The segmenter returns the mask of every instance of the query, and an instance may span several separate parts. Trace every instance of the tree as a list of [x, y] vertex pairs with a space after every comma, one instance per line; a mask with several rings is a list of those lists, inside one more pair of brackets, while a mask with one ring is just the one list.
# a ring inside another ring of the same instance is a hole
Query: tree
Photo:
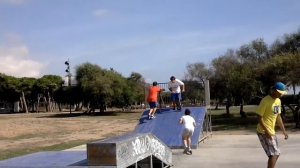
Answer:
[[227, 99], [226, 104], [226, 112], [229, 116], [229, 109], [232, 104], [240, 105], [240, 113], [242, 117], [245, 117], [245, 113], [243, 110], [244, 101], [249, 101], [252, 96], [256, 93], [256, 89], [258, 85], [256, 81], [253, 73], [252, 64], [248, 63], [251, 61], [242, 61], [237, 54], [239, 52], [232, 50], [228, 50], [226, 54], [214, 60], [212, 64], [213, 66], [214, 77], [211, 79], [215, 80], [211, 83], [213, 88], [216, 89], [213, 95], [218, 97]]
[[187, 72], [186, 71], [185, 76], [186, 80], [196, 81], [201, 82], [204, 86], [204, 81], [209, 78], [210, 71], [209, 70], [204, 63], [199, 63], [199, 62], [197, 63], [189, 64], [186, 66]]
[[266, 44], [262, 38], [258, 38], [260, 39], [253, 40], [251, 43], [242, 45], [237, 52], [238, 57], [242, 59], [239, 60], [243, 62], [241, 63], [245, 63], [253, 66], [254, 67], [258, 64], [264, 63], [265, 61], [269, 59], [269, 52], [267, 44]]
[[294, 94], [295, 96], [295, 86], [300, 84], [300, 52], [296, 52], [298, 53], [283, 53], [279, 55], [274, 56], [269, 62], [265, 64], [263, 71], [263, 76], [268, 77], [269, 81], [269, 86], [270, 86], [277, 81], [281, 81], [288, 84], [289, 85], [293, 86]]
[[190, 103], [195, 105], [196, 104], [200, 102], [201, 104], [204, 100], [204, 92], [203, 83], [199, 83], [198, 81], [186, 80], [183, 81], [186, 87], [185, 88], [185, 92], [183, 93], [183, 97], [185, 100], [186, 101], [188, 100]]
[[96, 108], [101, 107], [100, 110], [102, 113], [105, 109], [105, 107], [108, 99], [113, 93], [112, 86], [111, 88], [112, 82], [106, 75], [106, 71], [97, 65], [94, 65], [89, 63], [85, 63], [76, 67], [76, 78], [78, 82], [80, 88], [81, 88], [84, 95], [83, 100], [87, 106], [88, 108], [88, 112], [96, 111], [95, 110]]
[[21, 93], [21, 104], [24, 112], [28, 113], [28, 105], [32, 105], [33, 107], [34, 101], [31, 96], [34, 84], [35, 84], [36, 80], [35, 78], [30, 78], [24, 77], [19, 79], [20, 81], [19, 85], [18, 87]]
[[[216, 93], [212, 94], [219, 97], [215, 97], [220, 100], [218, 101], [223, 101], [223, 98], [226, 98], [226, 114], [229, 115], [230, 113], [229, 109], [232, 104], [233, 94], [233, 89], [235, 89], [230, 84], [230, 77], [229, 79], [230, 74], [234, 72], [234, 67], [239, 64], [239, 63], [235, 54], [234, 50], [230, 49], [232, 50], [228, 50], [226, 54], [217, 58], [212, 61], [212, 67], [213, 75], [214, 75], [213, 79], [219, 83], [214, 82], [210, 84], [214, 84], [217, 85], [223, 90], [219, 89], [213, 91]], [[212, 88], [217, 88], [216, 86], [212, 86]]]
[[12, 104], [17, 101], [19, 101], [20, 95], [20, 93], [18, 91], [18, 84], [19, 82], [17, 78], [3, 74], [0, 73], [0, 99], [10, 103], [11, 104]]
[[286, 34], [281, 38], [274, 41], [272, 45], [271, 46], [271, 52], [272, 56], [279, 55], [283, 53], [295, 53], [299, 51], [300, 47], [300, 28], [296, 33]]
[[205, 80], [208, 80], [209, 78], [210, 71], [206, 66], [204, 63], [196, 62], [198, 63], [188, 64], [187, 64], [186, 68], [187, 72], [185, 72], [185, 80], [184, 82], [186, 86], [187, 86], [184, 94], [186, 98], [190, 100], [192, 102], [190, 103], [196, 104], [196, 100], [203, 100], [205, 96], [201, 96], [204, 94], [204, 86]]
[[130, 104], [134, 103], [134, 99], [131, 93], [132, 92], [133, 94], [133, 91], [130, 86], [127, 79], [125, 78], [120, 74], [114, 71], [110, 70], [111, 71], [107, 71], [107, 75], [110, 80], [112, 81], [112, 85], [111, 87], [113, 91], [113, 93], [110, 99], [110, 106], [123, 107], [129, 104]]
[[38, 110], [40, 99], [44, 99], [43, 100], [46, 106], [46, 111], [49, 112], [49, 111], [53, 111], [53, 103], [52, 103], [54, 92], [62, 85], [63, 81], [61, 77], [56, 75], [44, 75], [44, 76], [38, 79], [37, 80], [33, 87], [34, 89], [34, 93], [37, 99], [37, 109], [35, 110], [39, 111]]
[[132, 72], [129, 78], [128, 79], [128, 84], [130, 88], [132, 93], [128, 93], [126, 94], [133, 96], [131, 97], [135, 99], [136, 102], [135, 103], [136, 105], [138, 101], [140, 103], [145, 101], [145, 88], [146, 84], [145, 80], [142, 75], [136, 72]]

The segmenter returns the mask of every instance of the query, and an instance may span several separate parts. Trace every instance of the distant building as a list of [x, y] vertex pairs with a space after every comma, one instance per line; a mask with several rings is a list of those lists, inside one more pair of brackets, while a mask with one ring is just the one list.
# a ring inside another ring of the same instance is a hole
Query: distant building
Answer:
[[[71, 86], [77, 86], [78, 82], [73, 75], [72, 77], [71, 75]], [[63, 77], [64, 82], [63, 85], [64, 86], [69, 86], [69, 78], [70, 77], [67, 76]]]

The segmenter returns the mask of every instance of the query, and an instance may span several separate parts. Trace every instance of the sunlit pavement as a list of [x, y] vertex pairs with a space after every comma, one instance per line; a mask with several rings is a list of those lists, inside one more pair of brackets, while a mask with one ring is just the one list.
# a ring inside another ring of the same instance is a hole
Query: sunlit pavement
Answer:
[[[173, 164], [175, 168], [242, 168], [261, 168], [266, 167], [267, 161], [267, 157], [262, 149], [259, 141], [256, 134], [251, 135], [214, 135], [203, 143], [200, 143], [199, 148], [193, 151], [193, 155], [186, 155], [182, 154], [182, 150], [173, 150]], [[281, 151], [281, 155], [278, 160], [276, 167], [289, 168], [295, 168], [300, 166], [300, 136], [299, 132], [297, 133], [289, 134], [289, 140], [284, 140], [283, 136], [279, 131], [278, 136], [279, 144]]]

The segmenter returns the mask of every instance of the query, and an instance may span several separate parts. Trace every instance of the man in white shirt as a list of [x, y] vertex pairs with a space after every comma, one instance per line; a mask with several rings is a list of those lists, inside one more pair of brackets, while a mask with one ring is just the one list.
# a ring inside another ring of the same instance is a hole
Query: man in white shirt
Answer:
[[177, 79], [173, 76], [170, 77], [170, 82], [168, 83], [168, 87], [171, 92], [171, 97], [173, 109], [174, 111], [176, 106], [177, 106], [177, 110], [181, 110], [181, 92], [184, 92], [185, 90], [184, 83], [178, 79]]
[[188, 154], [190, 155], [192, 154], [191, 145], [191, 138], [193, 134], [194, 130], [196, 126], [196, 124], [194, 118], [191, 116], [190, 115], [191, 111], [188, 109], [185, 110], [185, 115], [181, 117], [179, 123], [182, 124], [183, 124], [184, 128], [182, 134], [182, 139], [184, 147], [184, 154]]

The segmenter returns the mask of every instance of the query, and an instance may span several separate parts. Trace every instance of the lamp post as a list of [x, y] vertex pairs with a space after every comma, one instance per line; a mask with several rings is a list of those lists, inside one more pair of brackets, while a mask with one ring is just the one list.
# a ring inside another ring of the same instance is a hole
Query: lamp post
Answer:
[[[71, 93], [71, 77], [72, 75], [70, 71], [70, 65], [69, 58], [66, 62], [65, 60], [65, 66], [66, 64], [67, 68], [65, 71], [67, 74], [68, 80], [69, 94]], [[69, 101], [70, 105], [69, 103], [70, 113], [71, 115], [71, 96], [69, 97], [70, 99], [69, 98], [70, 103]]]
[[68, 85], [70, 88], [71, 84], [71, 76], [70, 67], [69, 58], [68, 61], [65, 61], [65, 66], [66, 64], [67, 68], [65, 71], [67, 73], [68, 81]]

